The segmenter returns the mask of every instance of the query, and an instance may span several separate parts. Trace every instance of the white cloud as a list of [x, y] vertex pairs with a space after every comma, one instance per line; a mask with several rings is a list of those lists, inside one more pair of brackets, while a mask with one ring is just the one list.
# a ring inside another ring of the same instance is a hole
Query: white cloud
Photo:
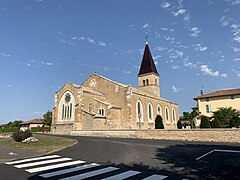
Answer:
[[240, 4], [240, 0], [233, 0], [232, 3], [232, 5], [236, 5]]
[[158, 65], [158, 61], [154, 61], [155, 65]]
[[163, 27], [159, 29], [163, 30], [161, 31], [166, 31], [170, 28]]
[[221, 74], [221, 77], [227, 78], [227, 74], [226, 73], [222, 73], [224, 74]]
[[232, 60], [234, 61], [240, 61], [240, 58], [236, 58], [234, 59]]
[[197, 27], [192, 27], [190, 30], [191, 33], [190, 36], [195, 37], [199, 36], [197, 35], [202, 31]]
[[180, 9], [176, 12], [172, 12], [172, 13], [174, 16], [178, 16], [183, 14], [187, 11], [184, 9]]
[[174, 93], [178, 93], [179, 91], [183, 91], [183, 89], [182, 88], [178, 88], [174, 85], [172, 85], [172, 90]]
[[235, 52], [240, 52], [240, 48], [234, 47], [233, 50]]
[[161, 5], [162, 8], [167, 9], [168, 9], [169, 6], [170, 8], [171, 4], [168, 2], [163, 2]]
[[90, 43], [95, 44], [95, 43], [94, 39], [93, 39], [89, 37], [87, 37], [87, 41]]
[[180, 68], [178, 65], [173, 65], [172, 68], [176, 70]]
[[234, 24], [231, 25], [233, 36], [233, 41], [235, 41], [239, 43], [240, 43], [240, 25]]
[[158, 46], [153, 49], [159, 51], [160, 51], [160, 52], [165, 50], [167, 48], [165, 48]]
[[126, 70], [122, 71], [126, 74], [131, 74], [131, 73], [130, 69], [129, 71], [124, 71]]
[[229, 18], [225, 16], [221, 17], [219, 21], [220, 21], [222, 27], [223, 26], [224, 28], [224, 26], [228, 26], [232, 21], [234, 19], [230, 18]]
[[4, 52], [1, 52], [1, 56], [7, 57], [11, 57], [11, 55]]
[[214, 71], [207, 66], [209, 65], [201, 65], [200, 67], [200, 71], [207, 75], [209, 75], [214, 77], [218, 77], [219, 75], [219, 71]]
[[190, 61], [186, 60], [184, 62], [184, 66], [187, 67], [191, 68], [192, 69], [197, 67], [197, 65]]
[[53, 63], [41, 61], [41, 64], [44, 65], [50, 66], [54, 64]]
[[147, 23], [142, 26], [143, 29], [150, 28], [151, 28], [151, 25]]
[[97, 44], [100, 46], [106, 46], [106, 43], [105, 43], [101, 41]]
[[168, 57], [172, 59], [173, 59], [181, 57], [180, 58], [182, 57], [184, 53], [180, 51], [176, 50], [175, 52], [171, 54], [172, 55]]
[[195, 49], [197, 51], [201, 51], [202, 52], [207, 50], [209, 48], [205, 46], [201, 46], [200, 44], [196, 44]]

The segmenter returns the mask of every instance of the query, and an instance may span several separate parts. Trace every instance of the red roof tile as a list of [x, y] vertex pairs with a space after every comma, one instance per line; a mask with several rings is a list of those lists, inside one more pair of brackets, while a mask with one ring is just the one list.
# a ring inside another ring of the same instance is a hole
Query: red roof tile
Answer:
[[240, 94], [240, 88], [236, 88], [234, 89], [218, 90], [216, 91], [201, 95], [202, 96], [198, 96], [194, 98], [193, 99], [195, 100], [205, 98], [213, 97], [226, 96], [235, 95]]

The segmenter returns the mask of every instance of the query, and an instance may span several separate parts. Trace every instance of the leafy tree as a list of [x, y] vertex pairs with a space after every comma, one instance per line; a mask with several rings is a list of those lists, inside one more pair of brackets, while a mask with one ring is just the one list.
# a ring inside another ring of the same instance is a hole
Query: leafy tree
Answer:
[[[221, 124], [222, 124], [223, 127], [228, 127], [235, 126], [235, 121], [239, 121], [237, 120], [240, 115], [240, 112], [238, 110], [231, 108], [233, 107], [228, 107], [226, 108], [219, 108], [217, 111], [213, 112], [213, 118], [215, 119], [219, 119]], [[232, 120], [233, 119], [235, 120]]]
[[201, 118], [201, 121], [200, 128], [211, 128], [210, 123], [208, 117], [204, 116]]
[[179, 120], [177, 123], [177, 127], [178, 129], [182, 129], [182, 122]]
[[237, 117], [236, 115], [235, 118], [234, 116], [232, 120], [234, 121], [236, 129], [237, 128], [239, 128], [240, 126], [240, 117], [239, 116]]
[[164, 129], [163, 120], [162, 122], [162, 117], [159, 115], [157, 115], [155, 121], [155, 129]]
[[53, 112], [49, 111], [43, 115], [43, 121], [45, 126], [51, 126], [52, 120], [52, 113]]
[[221, 128], [222, 127], [220, 121], [218, 119], [214, 119], [211, 124], [211, 127], [214, 128]]

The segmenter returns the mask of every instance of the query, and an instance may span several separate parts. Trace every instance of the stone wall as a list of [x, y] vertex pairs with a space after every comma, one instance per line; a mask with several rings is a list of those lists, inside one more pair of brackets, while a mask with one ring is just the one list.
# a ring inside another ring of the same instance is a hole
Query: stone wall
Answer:
[[240, 129], [198, 129], [190, 130], [192, 129], [188, 129], [184, 130], [112, 130], [106, 131], [102, 130], [88, 131], [71, 131], [71, 135], [88, 136], [110, 137], [132, 138], [150, 139], [171, 140], [189, 141], [210, 142], [234, 143], [240, 143]]

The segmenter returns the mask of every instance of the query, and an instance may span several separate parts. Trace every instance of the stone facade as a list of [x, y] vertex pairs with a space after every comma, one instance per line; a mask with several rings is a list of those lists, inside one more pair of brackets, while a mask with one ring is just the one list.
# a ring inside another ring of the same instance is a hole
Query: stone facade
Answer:
[[179, 115], [178, 114], [178, 105], [160, 97], [160, 89], [159, 76], [155, 68], [155, 72], [149, 72], [139, 75], [138, 78], [139, 88], [135, 88], [130, 85], [122, 84], [111, 80], [96, 73], [94, 73], [80, 85], [76, 85], [71, 83], [68, 83], [55, 94], [55, 105], [53, 110], [52, 129], [52, 133], [59, 133], [70, 134], [70, 130], [102, 130], [125, 129], [155, 129], [155, 119], [158, 114], [162, 116], [164, 125], [166, 129], [175, 129]]

